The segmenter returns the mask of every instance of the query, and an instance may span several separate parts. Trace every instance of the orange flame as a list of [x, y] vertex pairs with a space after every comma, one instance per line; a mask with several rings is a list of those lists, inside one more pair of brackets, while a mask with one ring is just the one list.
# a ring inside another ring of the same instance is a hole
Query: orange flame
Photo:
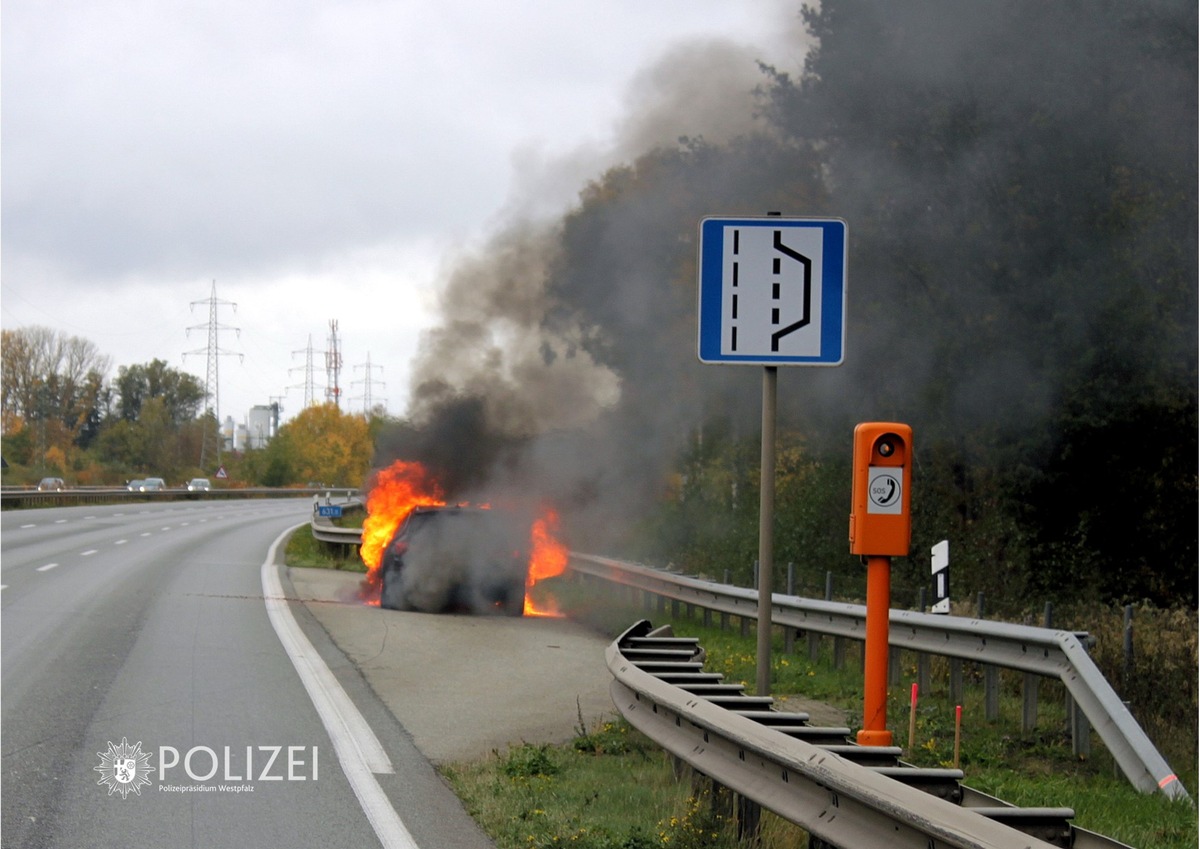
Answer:
[[557, 617], [562, 616], [555, 602], [551, 597], [541, 608], [531, 597], [530, 590], [538, 581], [561, 574], [565, 570], [568, 560], [568, 548], [553, 537], [558, 527], [558, 515], [553, 509], [547, 509], [543, 516], [533, 522], [531, 528], [531, 553], [526, 584], [526, 593], [524, 605], [524, 616], [546, 616]]
[[381, 586], [380, 566], [385, 548], [398, 527], [416, 506], [444, 505], [439, 487], [429, 477], [421, 463], [398, 460], [387, 468], [377, 471], [370, 482], [366, 505], [367, 514], [363, 523], [360, 557], [369, 570], [360, 587], [359, 597], [371, 604], [377, 604]]

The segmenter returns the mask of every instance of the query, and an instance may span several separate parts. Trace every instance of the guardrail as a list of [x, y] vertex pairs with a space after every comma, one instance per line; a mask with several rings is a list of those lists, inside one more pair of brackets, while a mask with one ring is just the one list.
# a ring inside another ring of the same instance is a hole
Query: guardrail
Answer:
[[333, 525], [330, 519], [333, 517], [324, 514], [322, 507], [333, 507], [338, 508], [336, 515], [340, 515], [342, 508], [359, 506], [361, 502], [356, 492], [343, 491], [341, 503], [335, 503], [335, 492], [326, 491], [321, 494], [313, 496], [311, 525], [312, 536], [319, 541], [343, 545], [360, 545], [362, 534], [361, 527], [341, 527]]
[[[1086, 717], [1134, 787], [1145, 793], [1160, 791], [1171, 798], [1191, 798], [1180, 781], [1088, 655], [1078, 633], [992, 621], [892, 609], [889, 616], [889, 643], [891, 647], [1021, 671], [1061, 681], [1081, 713]], [[571, 552], [569, 566], [572, 571], [699, 607], [757, 621], [759, 596], [756, 590], [736, 587], [594, 555]], [[773, 593], [770, 617], [775, 625], [836, 637], [865, 641], [866, 610], [863, 605], [801, 598]], [[344, 544], [359, 544], [361, 529], [317, 528], [314, 509], [314, 537]]]
[[[1089, 656], [1074, 632], [894, 609], [890, 611], [889, 644], [893, 647], [1029, 672], [1061, 681], [1133, 785], [1142, 792], [1160, 791], [1172, 798], [1189, 798], [1186, 790]], [[692, 605], [757, 620], [758, 592], [693, 578], [598, 556], [572, 553], [572, 570]], [[771, 616], [773, 624], [838, 637], [865, 640], [865, 606], [772, 594]]]
[[71, 488], [59, 491], [38, 491], [34, 489], [3, 488], [0, 492], [0, 509], [19, 509], [86, 504], [175, 501], [180, 500], [216, 500], [242, 498], [309, 497], [323, 493], [333, 492], [358, 493], [356, 489], [341, 488], [334, 490], [327, 488], [216, 488], [206, 491], [189, 491], [183, 488], [170, 488], [152, 491], [130, 491], [122, 487], [91, 487], [87, 488]]
[[960, 785], [961, 770], [914, 768], [899, 761], [899, 747], [858, 746], [848, 741], [849, 728], [811, 727], [806, 714], [774, 711], [769, 697], [747, 697], [737, 685], [724, 685], [719, 674], [701, 672], [703, 651], [695, 639], [677, 638], [643, 620], [626, 631], [605, 650], [613, 701], [628, 722], [673, 755], [738, 794], [800, 826], [817, 838], [813, 846], [951, 847], [981, 849], [1067, 847], [1078, 849], [1115, 849], [1125, 844], [1071, 825], [1074, 812], [1068, 808], [1020, 808]]

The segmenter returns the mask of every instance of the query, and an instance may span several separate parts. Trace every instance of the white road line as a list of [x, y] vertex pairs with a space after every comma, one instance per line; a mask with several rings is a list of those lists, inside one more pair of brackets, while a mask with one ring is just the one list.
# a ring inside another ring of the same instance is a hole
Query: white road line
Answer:
[[29, 523], [27, 524], [23, 524], [19, 527], [22, 529], [26, 529], [38, 527], [36, 523]]
[[94, 549], [90, 549], [84, 551], [80, 553], [80, 556], [89, 556], [93, 554], [97, 553], [98, 550]]
[[55, 524], [62, 524], [67, 522], [69, 520], [63, 519], [57, 519], [56, 521], [55, 519]]
[[8, 588], [8, 585], [0, 585], [0, 591], [1, 591]]
[[36, 571], [45, 572], [51, 570], [55, 568], [60, 564], [57, 563], [50, 563], [36, 568]]
[[120, 539], [116, 541], [115, 540], [114, 545], [122, 545], [127, 543], [127, 539]]
[[139, 535], [142, 537], [147, 537], [151, 535], [151, 532], [143, 532]]
[[390, 760], [370, 727], [299, 626], [284, 599], [282, 587], [274, 561], [277, 549], [292, 530], [308, 523], [301, 523], [287, 529], [272, 543], [260, 571], [267, 614], [283, 646], [293, 663], [332, 741], [341, 766], [384, 849], [420, 849], [372, 774], [394, 772]]

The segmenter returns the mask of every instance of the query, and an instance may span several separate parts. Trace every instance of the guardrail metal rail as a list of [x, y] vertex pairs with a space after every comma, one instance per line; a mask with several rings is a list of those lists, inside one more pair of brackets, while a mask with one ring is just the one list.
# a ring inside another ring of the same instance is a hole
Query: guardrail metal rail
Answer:
[[[34, 489], [7, 487], [0, 491], [0, 508], [7, 510], [71, 506], [90, 504], [112, 504], [136, 502], [148, 502], [243, 499], [250, 498], [299, 498], [327, 492], [325, 488], [318, 490], [310, 488], [217, 488], [206, 491], [188, 491], [180, 486], [145, 492], [128, 490], [123, 487], [72, 487], [58, 491], [38, 491]], [[343, 490], [355, 494], [358, 490]]]
[[335, 502], [335, 492], [326, 492], [312, 496], [312, 517], [310, 521], [312, 536], [318, 541], [343, 545], [361, 546], [362, 532], [361, 527], [341, 527], [333, 525], [329, 518], [320, 515], [318, 508], [322, 506], [332, 506], [336, 503], [343, 508], [360, 506], [361, 500], [356, 492], [346, 491], [342, 494], [340, 502]]
[[860, 746], [850, 740], [850, 728], [812, 726], [807, 714], [777, 711], [770, 696], [747, 696], [742, 685], [725, 683], [722, 674], [703, 671], [704, 652], [697, 639], [672, 635], [669, 626], [657, 629], [642, 619], [606, 648], [606, 661], [613, 680], [610, 689], [615, 706], [630, 724], [670, 753], [710, 779], [809, 831], [811, 849], [874, 847], [925, 849], [1043, 849], [1048, 846], [1081, 849], [1129, 849], [1119, 842], [1072, 825], [1073, 809], [1062, 807], [1017, 807], [963, 785], [961, 769], [916, 768], [902, 761], [900, 747]]
[[[1033, 673], [1061, 681], [1133, 785], [1142, 792], [1160, 791], [1172, 798], [1190, 798], [1185, 788], [1094, 663], [1074, 632], [894, 609], [890, 611], [889, 643], [892, 647]], [[571, 553], [572, 570], [703, 608], [757, 620], [758, 591], [711, 582], [604, 557]], [[865, 640], [865, 606], [773, 594], [771, 614], [773, 624], [832, 636]]]

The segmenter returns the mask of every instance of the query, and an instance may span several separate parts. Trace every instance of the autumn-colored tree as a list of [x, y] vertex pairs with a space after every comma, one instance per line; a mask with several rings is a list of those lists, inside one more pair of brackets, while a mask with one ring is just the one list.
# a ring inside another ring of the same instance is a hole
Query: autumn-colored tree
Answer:
[[30, 436], [35, 462], [41, 462], [47, 450], [57, 449], [53, 455], [65, 463], [79, 445], [85, 445], [94, 437], [104, 403], [104, 377], [111, 363], [90, 341], [47, 328], [33, 326], [3, 331], [0, 335], [0, 402], [4, 410], [4, 435], [16, 436], [26, 426], [33, 427]]
[[344, 413], [333, 403], [309, 406], [281, 428], [266, 450], [264, 468], [270, 471], [272, 480], [263, 482], [272, 485], [314, 482], [342, 486], [360, 486], [368, 473], [372, 447], [367, 421], [362, 415]]

